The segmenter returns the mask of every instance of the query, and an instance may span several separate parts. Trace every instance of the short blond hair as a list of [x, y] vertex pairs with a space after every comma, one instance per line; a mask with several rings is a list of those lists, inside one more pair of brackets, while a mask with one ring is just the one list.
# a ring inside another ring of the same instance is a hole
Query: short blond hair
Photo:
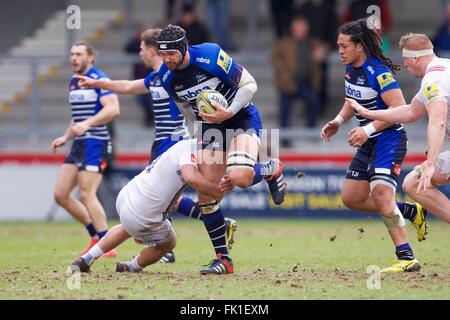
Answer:
[[399, 45], [400, 49], [419, 50], [429, 49], [433, 49], [434, 47], [431, 41], [428, 37], [427, 35], [419, 33], [409, 33], [405, 35], [404, 35], [400, 38]]
[[153, 28], [155, 29], [148, 29], [141, 33], [141, 39], [147, 47], [152, 47], [157, 48], [158, 46], [157, 42], [159, 37], [162, 30], [163, 29], [157, 28]]

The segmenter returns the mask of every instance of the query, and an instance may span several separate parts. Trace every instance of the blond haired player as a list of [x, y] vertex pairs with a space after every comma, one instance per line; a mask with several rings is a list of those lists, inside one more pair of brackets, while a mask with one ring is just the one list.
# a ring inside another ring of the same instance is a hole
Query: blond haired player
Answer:
[[409, 104], [386, 110], [369, 111], [351, 99], [347, 100], [359, 114], [370, 119], [394, 122], [414, 122], [428, 113], [427, 146], [427, 160], [420, 165], [416, 166], [414, 170], [408, 174], [403, 183], [403, 190], [412, 198], [445, 222], [450, 223], [450, 201], [444, 194], [437, 190], [436, 185], [450, 184], [450, 151], [442, 151], [446, 132], [450, 133], [449, 123], [450, 91], [450, 60], [437, 57], [433, 51], [433, 46], [429, 38], [425, 34], [410, 33], [401, 37], [399, 44], [403, 54], [404, 65], [412, 75], [422, 80], [420, 89]]

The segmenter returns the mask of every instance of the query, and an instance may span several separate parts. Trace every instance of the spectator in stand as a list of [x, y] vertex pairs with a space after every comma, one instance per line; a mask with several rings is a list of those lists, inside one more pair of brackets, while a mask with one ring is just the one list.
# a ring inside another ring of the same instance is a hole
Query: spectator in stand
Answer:
[[176, 24], [180, 25], [186, 32], [187, 37], [190, 45], [195, 45], [200, 44], [206, 42], [210, 42], [211, 40], [210, 34], [208, 28], [201, 22], [197, 18], [194, 12], [195, 8], [192, 3], [184, 3], [183, 6], [181, 15], [179, 23]]
[[[310, 26], [310, 38], [313, 39], [319, 43], [322, 51], [322, 59], [320, 63], [320, 69], [318, 69], [317, 74], [319, 85], [317, 89], [318, 91], [322, 106], [326, 106], [327, 102], [327, 74], [328, 66], [327, 59], [328, 53], [336, 48], [336, 39], [338, 23], [338, 18], [336, 14], [336, 0], [309, 0], [295, 10], [301, 15], [307, 18]], [[322, 112], [326, 109], [322, 108]]]
[[[136, 95], [136, 99], [140, 106], [141, 106], [144, 113], [144, 127], [152, 127], [154, 120], [152, 100], [150, 95], [146, 94]], [[125, 51], [133, 55], [134, 56], [140, 52], [141, 35], [142, 31], [147, 29], [146, 25], [142, 25], [139, 32], [135, 36], [129, 40], [125, 46]], [[133, 72], [132, 79], [140, 79], [145, 78], [148, 73], [153, 70], [148, 69], [141, 61], [136, 61], [133, 65]]]
[[446, 18], [442, 25], [441, 25], [432, 41], [435, 50], [438, 54], [443, 55], [450, 57], [450, 2], [447, 6], [446, 11]]
[[293, 13], [293, 0], [270, 0], [271, 10], [276, 37], [280, 38], [284, 36], [288, 36]]
[[224, 51], [229, 52], [236, 51], [236, 47], [231, 37], [230, 18], [230, 9], [231, 5], [229, 0], [206, 0], [206, 6], [207, 14], [208, 18], [209, 28], [217, 39], [218, 44], [221, 46]]
[[[322, 106], [318, 95], [317, 88], [320, 84], [317, 76], [320, 72], [320, 64], [323, 58], [324, 53], [320, 44], [317, 40], [309, 38], [309, 24], [306, 18], [302, 16], [294, 16], [291, 22], [291, 30], [290, 35], [284, 37], [278, 41], [273, 50], [271, 60], [276, 75], [277, 87], [280, 93], [280, 128], [286, 128], [290, 126], [289, 122], [292, 106], [294, 99], [299, 98], [305, 102], [307, 111], [307, 127], [312, 128], [316, 126], [318, 114]], [[290, 139], [282, 139], [282, 146], [290, 147]]]

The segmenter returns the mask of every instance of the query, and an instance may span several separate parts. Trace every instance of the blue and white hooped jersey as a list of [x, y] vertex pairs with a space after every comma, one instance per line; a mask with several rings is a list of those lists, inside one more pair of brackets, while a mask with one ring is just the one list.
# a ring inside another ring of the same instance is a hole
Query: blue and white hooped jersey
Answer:
[[172, 99], [162, 85], [158, 72], [153, 71], [148, 74], [144, 80], [144, 84], [148, 89], [152, 97], [155, 126], [155, 141], [171, 138], [177, 138], [185, 139], [189, 138], [189, 133], [185, 125], [185, 121], [183, 116], [180, 112]]
[[[398, 83], [390, 69], [377, 59], [371, 55], [364, 63], [361, 67], [356, 68], [351, 65], [346, 66], [345, 81], [345, 93], [346, 97], [354, 99], [360, 104], [366, 108], [372, 110], [381, 110], [389, 108], [384, 102], [381, 97], [382, 94], [390, 90], [400, 88]], [[403, 125], [397, 123], [387, 128], [372, 135], [370, 138], [376, 137], [383, 132], [389, 130], [404, 130]], [[356, 118], [358, 121], [360, 126], [364, 126], [373, 121], [356, 114]]]
[[[236, 93], [242, 75], [243, 67], [234, 61], [219, 45], [212, 43], [203, 43], [203, 44], [192, 46], [188, 46], [190, 57], [190, 61], [188, 67], [182, 70], [170, 70], [164, 63], [160, 68], [159, 73], [164, 87], [171, 97], [180, 102], [189, 102], [193, 109], [198, 121], [204, 121], [199, 117], [195, 101], [197, 96], [201, 91], [210, 89], [218, 91], [225, 97], [230, 106]], [[244, 107], [249, 107], [250, 103]]]
[[[90, 89], [79, 87], [78, 80], [75, 75], [71, 78], [70, 82], [69, 103], [71, 104], [72, 112], [72, 118], [75, 123], [83, 121], [90, 117], [91, 117], [98, 113], [102, 108], [100, 101], [101, 97], [114, 93], [110, 91], [97, 88], [93, 89]], [[110, 136], [108, 131], [106, 125], [102, 125], [98, 126], [92, 127], [82, 135], [74, 138], [76, 140], [90, 139], [109, 140]], [[100, 70], [92, 66], [84, 75], [93, 79], [109, 79], [107, 75]]]

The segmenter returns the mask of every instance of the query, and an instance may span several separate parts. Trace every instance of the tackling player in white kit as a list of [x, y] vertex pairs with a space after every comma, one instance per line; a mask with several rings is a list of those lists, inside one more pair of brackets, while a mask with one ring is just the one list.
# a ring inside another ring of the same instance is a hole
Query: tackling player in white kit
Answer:
[[139, 174], [130, 181], [120, 192], [116, 202], [116, 206], [120, 219], [121, 224], [111, 228], [105, 236], [85, 254], [75, 260], [72, 264], [72, 271], [89, 272], [94, 261], [104, 253], [116, 247], [132, 236], [135, 241], [146, 246], [139, 255], [130, 261], [117, 263], [116, 272], [140, 272], [144, 267], [156, 262], [170, 250], [174, 248], [176, 243], [176, 235], [168, 218], [178, 198], [185, 188], [189, 185], [199, 191], [203, 192], [220, 201], [224, 194], [233, 188], [228, 179], [222, 179], [219, 185], [209, 182], [198, 170], [197, 141], [193, 139], [180, 141], [156, 159]]

